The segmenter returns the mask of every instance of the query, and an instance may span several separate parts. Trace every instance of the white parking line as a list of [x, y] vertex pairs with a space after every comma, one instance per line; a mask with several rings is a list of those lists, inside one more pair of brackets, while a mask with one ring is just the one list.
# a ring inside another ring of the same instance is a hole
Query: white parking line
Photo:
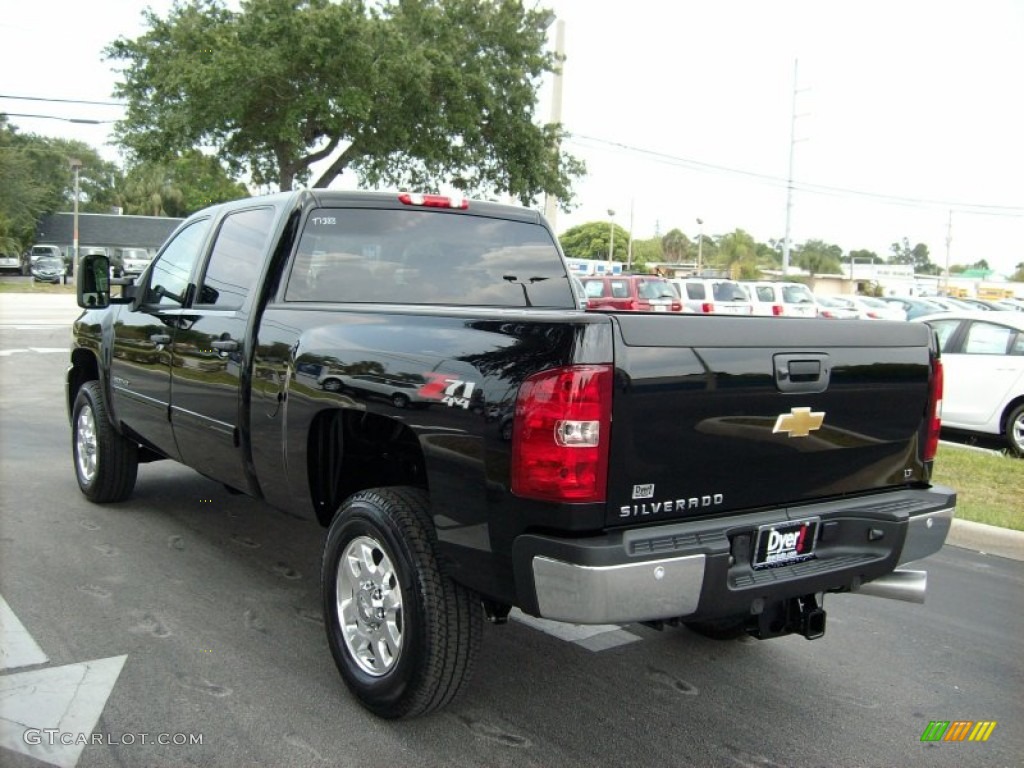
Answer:
[[0, 595], [0, 670], [4, 670], [47, 663], [48, 658], [13, 612], [4, 598]]
[[[0, 747], [29, 756], [61, 768], [75, 768], [99, 720], [127, 657], [121, 656], [0, 675]], [[4, 598], [0, 595], [0, 658], [3, 670], [49, 663], [49, 659], [14, 613]]]

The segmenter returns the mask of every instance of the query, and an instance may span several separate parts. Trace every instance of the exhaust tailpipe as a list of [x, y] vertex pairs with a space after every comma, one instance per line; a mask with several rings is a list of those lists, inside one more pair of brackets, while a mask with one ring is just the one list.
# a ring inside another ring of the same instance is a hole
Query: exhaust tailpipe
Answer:
[[921, 604], [924, 604], [927, 585], [927, 572], [914, 570], [896, 570], [891, 573], [854, 588], [854, 593]]

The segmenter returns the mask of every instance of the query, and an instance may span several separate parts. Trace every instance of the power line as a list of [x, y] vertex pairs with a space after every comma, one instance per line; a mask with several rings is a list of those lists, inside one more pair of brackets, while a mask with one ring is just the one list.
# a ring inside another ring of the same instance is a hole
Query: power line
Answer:
[[[794, 189], [823, 195], [854, 196], [914, 207], [939, 207], [973, 214], [1012, 217], [1024, 217], [1024, 206], [1008, 206], [906, 197], [841, 187], [794, 181]], [[706, 162], [634, 146], [626, 143], [572, 133], [568, 137], [577, 143], [589, 142], [629, 153], [647, 156], [655, 161], [702, 172], [726, 174], [745, 177], [775, 186], [785, 187], [788, 183], [786, 178]]]
[[10, 117], [14, 117], [58, 120], [78, 124], [109, 124], [117, 121], [112, 120], [100, 120], [80, 118], [72, 118], [53, 115], [34, 114], [5, 112], [0, 112], [0, 114]]
[[128, 105], [123, 102], [101, 101], [97, 101], [70, 99], [52, 98], [29, 96], [20, 96], [5, 94], [0, 94], [0, 98], [15, 100], [30, 101], [36, 101], [50, 103], [59, 103], [82, 104], [88, 105], [124, 107]]

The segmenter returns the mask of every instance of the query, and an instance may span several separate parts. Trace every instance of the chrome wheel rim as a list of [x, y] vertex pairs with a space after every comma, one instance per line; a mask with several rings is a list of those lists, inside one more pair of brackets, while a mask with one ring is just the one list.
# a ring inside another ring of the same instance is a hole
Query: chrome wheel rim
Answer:
[[76, 465], [80, 478], [85, 485], [91, 484], [96, 474], [97, 466], [97, 453], [98, 447], [95, 420], [92, 408], [87, 405], [80, 410], [77, 418], [75, 439], [76, 451]]
[[1021, 412], [1011, 425], [1012, 439], [1018, 452], [1024, 453], [1024, 412]]
[[361, 536], [354, 539], [345, 547], [338, 566], [336, 606], [339, 624], [347, 651], [362, 671], [374, 677], [382, 676], [392, 669], [399, 659], [403, 644], [404, 620], [402, 593], [393, 564], [379, 542], [370, 537]]

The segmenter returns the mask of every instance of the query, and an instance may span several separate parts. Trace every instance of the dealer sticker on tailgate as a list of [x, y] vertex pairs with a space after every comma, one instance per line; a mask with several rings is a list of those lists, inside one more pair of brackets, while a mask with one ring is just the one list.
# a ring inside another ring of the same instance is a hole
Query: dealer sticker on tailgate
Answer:
[[761, 526], [758, 530], [754, 555], [753, 567], [758, 568], [783, 565], [810, 559], [814, 557], [814, 549], [820, 518], [812, 518], [798, 521], [791, 521]]

